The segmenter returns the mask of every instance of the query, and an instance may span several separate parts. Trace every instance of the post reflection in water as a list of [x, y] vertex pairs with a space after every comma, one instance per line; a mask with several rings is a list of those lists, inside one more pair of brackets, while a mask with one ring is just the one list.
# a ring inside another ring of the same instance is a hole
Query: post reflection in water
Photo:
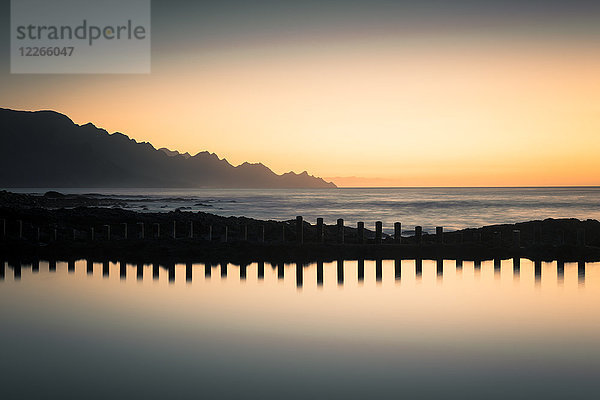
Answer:
[[584, 262], [578, 262], [578, 281], [581, 285], [585, 284], [586, 271], [586, 267]]
[[170, 283], [173, 283], [175, 280], [175, 265], [172, 263], [171, 263], [167, 266], [168, 272], [168, 279]]
[[[39, 267], [39, 259], [28, 263], [17, 261], [0, 262], [0, 279], [5, 280], [6, 268], [13, 269], [14, 279], [21, 279], [23, 269], [31, 270], [32, 276]], [[316, 269], [316, 285], [322, 288], [324, 281], [324, 261], [318, 261], [311, 264], [295, 263], [296, 279], [296, 287], [301, 289], [304, 285], [304, 267]], [[428, 262], [432, 267], [438, 280], [445, 280], [444, 259], [437, 259]], [[384, 260], [377, 257], [371, 265], [374, 270], [375, 282], [381, 283], [383, 279]], [[536, 285], [541, 285], [543, 265], [541, 261], [535, 259], [533, 263], [533, 278]], [[344, 285], [345, 263], [343, 259], [338, 259], [336, 263], [337, 285]], [[556, 261], [556, 275], [558, 284], [562, 285], [565, 278], [565, 261]], [[365, 281], [365, 259], [358, 259], [356, 264], [358, 284]], [[423, 277], [423, 259], [414, 259], [414, 279], [420, 281]], [[579, 284], [585, 283], [586, 275], [586, 263], [579, 261], [577, 265], [577, 279]], [[174, 284], [176, 277], [176, 264], [171, 263], [164, 265], [168, 276], [168, 281]], [[514, 282], [519, 279], [521, 270], [521, 258], [512, 258]], [[401, 280], [402, 272], [402, 259], [395, 259], [393, 266], [395, 281]], [[285, 263], [270, 264], [276, 272], [277, 280], [284, 280]], [[240, 282], [246, 282], [249, 264], [241, 264], [232, 266], [239, 269]], [[185, 279], [187, 283], [192, 283], [193, 270], [194, 264], [188, 261], [185, 265]], [[497, 279], [502, 269], [501, 259], [493, 259], [493, 266], [494, 278]], [[264, 280], [265, 270], [264, 262], [256, 262], [258, 280]], [[119, 261], [120, 280], [126, 280], [127, 264], [123, 261]], [[161, 266], [157, 263], [152, 263], [152, 280], [158, 280]], [[109, 274], [110, 261], [102, 261], [102, 277], [107, 278]], [[144, 264], [138, 262], [136, 266], [137, 272], [137, 280], [143, 281]], [[228, 263], [223, 262], [219, 264], [222, 280], [227, 278]], [[462, 261], [456, 260], [454, 280], [462, 273], [463, 268]], [[476, 260], [473, 264], [473, 273], [476, 277], [481, 273], [482, 263]], [[69, 259], [66, 263], [68, 274], [73, 274], [75, 267], [75, 261]], [[212, 264], [204, 264], [206, 282], [211, 276]], [[86, 260], [87, 274], [92, 276], [93, 268], [93, 261]], [[50, 272], [56, 271], [56, 261], [50, 260], [48, 263]], [[392, 264], [386, 264], [390, 269]]]
[[541, 261], [537, 260], [534, 263], [535, 278], [536, 284], [540, 285], [539, 284], [541, 283], [542, 275], [542, 265]]
[[296, 284], [297, 288], [301, 288], [303, 285], [303, 268], [302, 263], [298, 262], [296, 264]]
[[514, 259], [513, 257], [513, 276], [515, 277], [519, 277], [520, 273], [521, 263], [520, 258], [515, 257]]
[[247, 269], [248, 265], [247, 264], [244, 264], [240, 265], [240, 280], [246, 280], [247, 274]]
[[418, 258], [415, 261], [415, 273], [417, 278], [419, 279], [422, 277], [423, 271], [422, 263], [422, 259]]
[[153, 280], [158, 280], [160, 275], [160, 267], [158, 263], [153, 263], [152, 266], [152, 274]]
[[559, 261], [561, 260], [557, 261], [557, 279], [560, 284], [562, 284], [564, 281], [564, 261]]
[[279, 280], [283, 280], [284, 278], [284, 264], [282, 263], [278, 263], [277, 266], [277, 276]]
[[437, 259], [436, 262], [436, 274], [439, 279], [442, 279], [444, 274], [443, 261], [443, 259]]
[[119, 266], [120, 272], [119, 270], [120, 279], [122, 280], [126, 280], [126, 273], [127, 275], [126, 268], [126, 264], [124, 261], [120, 261]]
[[323, 263], [322, 261], [318, 261], [317, 264], [317, 285], [319, 286], [323, 286]]
[[344, 283], [344, 260], [340, 259], [338, 259], [337, 262], [337, 279], [338, 285], [343, 285]]
[[358, 271], [357, 273], [359, 282], [363, 282], [364, 281], [365, 271], [364, 263], [364, 259], [359, 259], [358, 262], [358, 268], [357, 266]]
[[501, 268], [501, 261], [499, 258], [495, 258], [494, 261], [494, 274], [495, 278], [499, 279], [500, 278]]

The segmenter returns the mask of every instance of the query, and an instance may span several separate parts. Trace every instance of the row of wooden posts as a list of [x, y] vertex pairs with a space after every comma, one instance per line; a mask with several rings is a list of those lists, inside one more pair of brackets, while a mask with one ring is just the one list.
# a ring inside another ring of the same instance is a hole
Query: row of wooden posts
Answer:
[[[302, 216], [297, 216], [296, 221], [296, 243], [304, 244], [304, 221]], [[317, 241], [321, 243], [325, 242], [325, 226], [323, 218], [317, 218]], [[337, 243], [344, 244], [345, 240], [345, 228], [343, 219], [337, 219]], [[375, 226], [375, 244], [381, 244], [384, 238], [382, 221], [376, 221]], [[366, 239], [364, 222], [357, 222], [357, 237], [359, 245], [365, 243]], [[395, 222], [393, 239], [396, 244], [402, 243], [401, 222]], [[512, 245], [517, 248], [521, 246], [521, 230], [512, 230]], [[414, 230], [415, 244], [422, 244], [423, 230], [421, 226], [416, 226]], [[437, 226], [435, 237], [438, 244], [444, 244], [444, 227]], [[585, 245], [585, 230], [579, 229], [577, 233], [577, 245], [581, 246]], [[541, 244], [541, 229], [533, 229], [533, 244]], [[502, 240], [501, 232], [495, 231], [493, 235], [494, 246], [500, 247]], [[139, 239], [145, 239], [145, 224], [137, 221]], [[153, 223], [154, 238], [160, 238], [161, 223]], [[111, 240], [111, 224], [103, 225], [106, 240]], [[24, 239], [22, 220], [17, 220], [18, 230], [18, 239]], [[265, 242], [265, 225], [260, 225], [258, 241]], [[189, 220], [189, 229], [187, 238], [194, 239], [194, 222]], [[128, 240], [128, 223], [121, 223], [123, 238]], [[242, 240], [248, 241], [248, 225], [242, 225]], [[7, 224], [6, 219], [2, 219], [2, 239], [7, 237]], [[225, 225], [221, 241], [228, 242], [229, 238], [228, 226]], [[177, 222], [173, 220], [171, 238], [177, 239]], [[208, 225], [207, 241], [213, 241], [213, 225]], [[55, 242], [58, 238], [58, 231], [57, 227], [51, 227], [51, 237]], [[96, 237], [95, 227], [90, 227], [89, 238], [94, 241]], [[481, 241], [481, 232], [475, 231], [474, 236], [475, 243]], [[282, 225], [281, 236], [281, 241], [285, 241], [285, 229], [286, 225]], [[36, 238], [39, 242], [41, 238], [40, 227], [36, 227]], [[73, 228], [73, 241], [77, 236], [77, 230]], [[564, 232], [560, 243], [564, 245]], [[462, 244], [462, 232], [459, 240]]]
[[[303, 271], [305, 264], [296, 262], [296, 286], [303, 286]], [[337, 260], [337, 279], [339, 284], [344, 283], [344, 260]], [[15, 279], [20, 279], [22, 266], [20, 262], [8, 262], [9, 267], [12, 267]], [[359, 259], [357, 269], [359, 282], [364, 280], [365, 272], [365, 259]], [[375, 276], [377, 281], [382, 281], [382, 259], [375, 259]], [[542, 262], [537, 259], [534, 263], [534, 273], [536, 281], [540, 281], [542, 274]], [[585, 280], [586, 266], [585, 262], [581, 261], [578, 263], [578, 275], [580, 283]], [[396, 259], [394, 263], [394, 272], [396, 280], [401, 279], [402, 260]], [[317, 261], [317, 284], [323, 284], [323, 261]], [[444, 262], [439, 258], [436, 262], [436, 275], [441, 278], [444, 273]], [[175, 264], [164, 266], [168, 272], [169, 281], [175, 282]], [[265, 262], [257, 262], [257, 277], [264, 280]], [[513, 275], [519, 275], [521, 267], [520, 258], [513, 258]], [[284, 263], [271, 264], [276, 267], [278, 279], [284, 279]], [[415, 275], [418, 277], [422, 275], [422, 259], [415, 259]], [[564, 277], [565, 262], [557, 261], [557, 274], [559, 278]], [[192, 282], [192, 263], [186, 263], [186, 281]], [[239, 268], [240, 279], [246, 279], [248, 264], [241, 264]], [[102, 264], [102, 276], [109, 277], [109, 262], [105, 260]], [[127, 264], [120, 261], [119, 271], [121, 279], [125, 279]], [[494, 259], [494, 274], [499, 275], [501, 267], [501, 259]], [[152, 275], [155, 280], [159, 278], [159, 264], [154, 263], [152, 267]], [[57, 260], [48, 260], [48, 267], [50, 272], [55, 272], [57, 268]], [[137, 279], [143, 279], [144, 264], [137, 264]], [[0, 260], [0, 281], [5, 278], [5, 261]], [[94, 264], [91, 260], [87, 260], [87, 275], [93, 275]], [[210, 277], [212, 273], [212, 264], [204, 264], [205, 277]], [[33, 272], [39, 272], [39, 259], [29, 263]], [[68, 273], [75, 273], [75, 260], [68, 260]], [[227, 263], [220, 263], [221, 277], [227, 277]], [[474, 261], [474, 271], [481, 270], [481, 260]], [[456, 269], [463, 269], [463, 260], [456, 260]]]

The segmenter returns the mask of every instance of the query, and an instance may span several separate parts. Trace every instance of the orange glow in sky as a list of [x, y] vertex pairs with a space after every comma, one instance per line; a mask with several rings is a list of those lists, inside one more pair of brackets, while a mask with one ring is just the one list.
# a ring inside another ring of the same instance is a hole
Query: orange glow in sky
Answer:
[[2, 106], [19, 109], [52, 109], [69, 115], [76, 123], [92, 122], [110, 132], [120, 131], [140, 141], [193, 154], [208, 149], [236, 165], [246, 161], [263, 163], [278, 173], [307, 170], [311, 174], [331, 179], [340, 186], [507, 186], [536, 185], [599, 185], [600, 167], [600, 54], [595, 41], [573, 43], [532, 40], [480, 39], [438, 36], [400, 39], [373, 36], [368, 38], [315, 42], [300, 42], [222, 49], [190, 54], [175, 48], [170, 56], [154, 60], [151, 75], [72, 77], [68, 80], [15, 76], [12, 83], [16, 88], [21, 80], [36, 79], [41, 83], [35, 89], [0, 94]]

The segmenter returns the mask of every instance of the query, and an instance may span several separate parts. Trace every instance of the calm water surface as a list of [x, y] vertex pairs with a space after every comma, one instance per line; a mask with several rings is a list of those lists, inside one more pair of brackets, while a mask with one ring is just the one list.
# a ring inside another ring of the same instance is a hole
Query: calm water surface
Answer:
[[420, 269], [413, 260], [364, 261], [364, 273], [356, 260], [303, 266], [292, 264], [273, 266], [265, 262], [263, 274], [259, 265], [176, 265], [171, 274], [163, 267], [153, 271], [153, 265], [92, 264], [90, 269], [83, 259], [70, 270], [66, 263], [58, 262], [55, 270], [42, 260], [37, 271], [5, 265], [0, 282], [0, 385], [3, 398], [344, 398], [594, 398], [600, 387], [600, 264], [539, 263], [521, 259], [519, 271], [513, 270], [513, 260], [502, 260], [501, 264], [464, 262], [461, 268], [452, 259], [440, 263], [424, 260]]

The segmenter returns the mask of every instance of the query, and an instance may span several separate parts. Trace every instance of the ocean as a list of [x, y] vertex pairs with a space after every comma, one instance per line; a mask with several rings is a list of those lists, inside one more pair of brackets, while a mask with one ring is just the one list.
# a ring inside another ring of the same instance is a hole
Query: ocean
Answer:
[[[323, 217], [326, 224], [334, 224], [338, 218], [344, 218], [346, 225], [354, 225], [359, 221], [364, 221], [367, 227], [374, 227], [375, 221], [382, 221], [385, 232], [392, 233], [394, 222], [402, 222], [403, 232], [411, 232], [416, 225], [421, 225], [426, 232], [435, 232], [435, 226], [442, 226], [449, 231], [463, 228], [550, 218], [600, 219], [600, 187], [520, 187], [516, 188], [348, 188], [326, 189], [98, 189], [54, 189], [63, 193], [104, 195], [117, 198], [127, 202], [127, 208], [135, 211], [166, 212], [178, 209], [195, 212], [200, 211], [225, 216], [243, 216], [266, 220], [290, 220], [301, 214], [307, 222], [315, 223], [317, 217]], [[51, 189], [32, 188], [28, 189], [7, 189], [24, 193], [43, 193]]]

